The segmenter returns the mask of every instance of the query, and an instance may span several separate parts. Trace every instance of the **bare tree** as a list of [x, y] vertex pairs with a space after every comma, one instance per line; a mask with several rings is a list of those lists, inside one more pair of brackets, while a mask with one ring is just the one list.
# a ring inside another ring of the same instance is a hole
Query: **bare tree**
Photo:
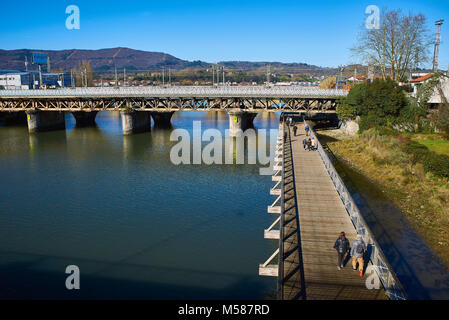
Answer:
[[362, 30], [359, 36], [357, 45], [351, 49], [355, 55], [361, 58], [364, 63], [373, 65], [380, 69], [384, 78], [389, 77], [395, 81], [399, 81], [405, 77], [407, 71], [418, 67], [423, 63], [428, 61], [429, 53], [429, 48], [432, 43], [432, 41], [426, 26], [426, 18], [423, 14], [414, 15], [410, 13], [405, 16], [400, 9], [391, 11], [383, 9], [380, 19], [379, 29], [369, 29], [364, 25]]
[[76, 86], [79, 87], [92, 87], [93, 85], [94, 75], [90, 62], [86, 60], [81, 61], [81, 62], [77, 68], [72, 69], [73, 74], [75, 75], [76, 81]]

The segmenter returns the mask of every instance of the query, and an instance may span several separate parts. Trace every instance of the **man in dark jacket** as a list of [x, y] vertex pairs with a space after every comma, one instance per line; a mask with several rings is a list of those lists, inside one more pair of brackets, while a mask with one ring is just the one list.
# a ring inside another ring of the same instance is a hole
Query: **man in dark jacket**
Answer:
[[333, 248], [337, 250], [338, 258], [338, 267], [337, 265], [338, 270], [342, 270], [340, 269], [343, 268], [343, 264], [346, 253], [348, 253], [350, 249], [350, 245], [349, 241], [345, 236], [345, 232], [341, 232], [339, 237], [336, 241]]

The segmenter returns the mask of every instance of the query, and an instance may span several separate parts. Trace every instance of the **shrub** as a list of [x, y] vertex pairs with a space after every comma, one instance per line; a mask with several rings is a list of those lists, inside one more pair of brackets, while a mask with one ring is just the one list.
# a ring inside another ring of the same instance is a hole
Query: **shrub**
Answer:
[[362, 120], [360, 125], [361, 131], [374, 127], [392, 127], [396, 122], [402, 111], [407, 105], [407, 100], [401, 87], [396, 83], [391, 80], [382, 80], [376, 79], [375, 81], [367, 86], [364, 102], [359, 107], [358, 114], [361, 116]]
[[426, 172], [430, 172], [437, 176], [442, 177], [448, 177], [449, 179], [449, 156], [445, 155], [440, 155], [433, 152], [429, 152], [425, 158], [423, 164]]
[[403, 145], [403, 151], [410, 155], [410, 159], [411, 161], [413, 166], [420, 162], [428, 155], [429, 151], [427, 147], [418, 143], [413, 141], [409, 141], [409, 142]]
[[320, 89], [335, 89], [336, 87], [336, 78], [337, 77], [333, 76], [325, 79], [319, 86]]
[[347, 96], [339, 102], [337, 109], [337, 113], [339, 120], [346, 120], [355, 118], [357, 115], [358, 109], [361, 104], [363, 104], [366, 94], [366, 83], [361, 83], [363, 84], [358, 84], [353, 87], [349, 92]]

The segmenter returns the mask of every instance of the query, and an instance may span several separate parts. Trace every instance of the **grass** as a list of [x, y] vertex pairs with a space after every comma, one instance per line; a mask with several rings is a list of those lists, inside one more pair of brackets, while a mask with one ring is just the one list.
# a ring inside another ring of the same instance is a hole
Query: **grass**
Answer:
[[416, 135], [410, 139], [421, 144], [425, 146], [431, 151], [435, 152], [439, 154], [444, 154], [449, 155], [449, 141], [437, 135], [428, 135], [424, 136], [420, 135]]
[[414, 228], [445, 264], [449, 269], [449, 180], [426, 173], [421, 163], [414, 163], [411, 155], [405, 152], [403, 146], [412, 139], [424, 145], [432, 151], [449, 154], [449, 142], [437, 136], [409, 136], [405, 135], [391, 136], [382, 136], [368, 132], [356, 137], [337, 140], [333, 137], [328, 141], [328, 146], [337, 156], [349, 162], [369, 179], [375, 183], [383, 190], [390, 201], [403, 212]]

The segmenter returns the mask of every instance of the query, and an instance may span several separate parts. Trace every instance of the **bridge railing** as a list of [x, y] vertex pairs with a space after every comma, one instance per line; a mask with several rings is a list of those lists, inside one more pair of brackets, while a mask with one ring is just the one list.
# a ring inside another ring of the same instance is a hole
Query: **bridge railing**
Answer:
[[211, 98], [218, 97], [243, 97], [262, 98], [266, 97], [273, 98], [303, 97], [307, 98], [334, 97], [342, 97], [347, 95], [348, 91], [339, 89], [330, 89], [306, 88], [297, 86], [281, 87], [253, 86], [229, 86], [219, 87], [197, 86], [173, 86], [169, 87], [153, 86], [147, 87], [124, 87], [116, 88], [112, 87], [106, 88], [99, 87], [85, 88], [44, 89], [24, 90], [0, 90], [0, 97], [7, 97], [11, 98], [16, 97], [111, 97], [203, 97]]
[[[358, 234], [362, 236], [368, 248], [369, 258], [373, 266], [375, 271], [387, 293], [390, 299], [395, 300], [407, 300], [407, 295], [399, 281], [393, 269], [389, 264], [387, 260], [369, 227], [366, 223], [357, 206], [341, 178], [332, 163], [328, 155], [317, 138], [315, 133], [309, 125], [311, 136], [316, 141], [319, 153], [324, 164], [343, 203]], [[307, 126], [307, 121], [303, 123]]]

